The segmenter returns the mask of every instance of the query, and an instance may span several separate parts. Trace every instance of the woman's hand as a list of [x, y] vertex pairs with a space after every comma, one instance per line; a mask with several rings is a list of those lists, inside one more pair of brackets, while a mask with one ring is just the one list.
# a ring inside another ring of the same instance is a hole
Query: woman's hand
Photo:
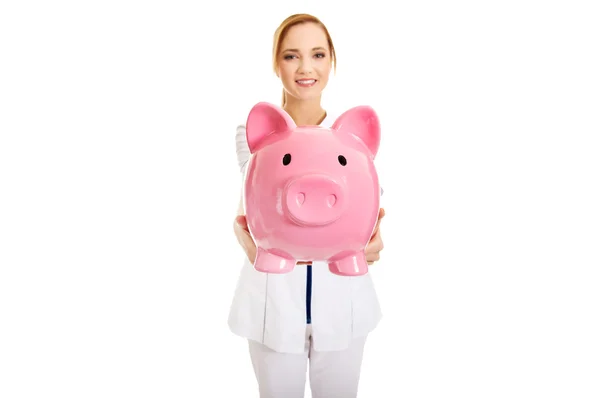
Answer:
[[[234, 225], [234, 231], [238, 241], [241, 246], [245, 252], [250, 262], [250, 263], [254, 264], [256, 258], [256, 254], [257, 250], [256, 245], [249, 231], [246, 218], [244, 215], [238, 215], [235, 220]], [[305, 262], [301, 261], [296, 263], [299, 265], [309, 265], [313, 262]]]
[[372, 236], [365, 250], [367, 262], [370, 265], [374, 264], [374, 262], [380, 260], [380, 253], [384, 247], [380, 231], [380, 223], [385, 214], [384, 208], [380, 208], [377, 222]]
[[235, 218], [234, 227], [234, 231], [237, 239], [240, 245], [243, 249], [250, 263], [254, 264], [255, 259], [257, 250], [256, 245], [249, 231], [245, 215], [239, 215]]

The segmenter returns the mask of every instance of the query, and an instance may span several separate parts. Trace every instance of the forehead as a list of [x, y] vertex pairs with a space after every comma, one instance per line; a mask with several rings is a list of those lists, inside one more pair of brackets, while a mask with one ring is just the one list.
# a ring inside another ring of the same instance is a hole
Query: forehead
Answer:
[[282, 50], [289, 49], [303, 49], [317, 47], [327, 48], [328, 44], [326, 35], [323, 29], [315, 23], [303, 23], [290, 27], [282, 42]]

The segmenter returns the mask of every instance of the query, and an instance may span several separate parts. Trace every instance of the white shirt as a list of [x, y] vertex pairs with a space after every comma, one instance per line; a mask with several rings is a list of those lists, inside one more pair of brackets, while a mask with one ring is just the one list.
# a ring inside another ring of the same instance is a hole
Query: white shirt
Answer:
[[[284, 274], [270, 274], [256, 271], [246, 257], [242, 266], [231, 307], [228, 322], [231, 331], [235, 334], [261, 343], [276, 351], [294, 353], [304, 353], [307, 322], [307, 266], [297, 265], [291, 272]], [[312, 336], [314, 349], [318, 351], [344, 350], [353, 338], [365, 335], [376, 327], [382, 316], [380, 306], [370, 274], [359, 276], [339, 276], [330, 272], [326, 262], [312, 262], [311, 313]], [[238, 126], [236, 134], [236, 148], [239, 165], [243, 176], [250, 156], [244, 126]], [[328, 115], [320, 125], [330, 127], [336, 119]]]

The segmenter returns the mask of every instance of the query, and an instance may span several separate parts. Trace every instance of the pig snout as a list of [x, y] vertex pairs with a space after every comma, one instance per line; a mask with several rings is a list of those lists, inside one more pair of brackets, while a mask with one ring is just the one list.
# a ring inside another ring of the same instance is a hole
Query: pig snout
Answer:
[[287, 216], [294, 222], [300, 225], [311, 226], [325, 225], [333, 222], [339, 218], [343, 213], [345, 201], [345, 196], [343, 186], [330, 177], [322, 175], [306, 175], [293, 180], [288, 184], [283, 193], [284, 211]]

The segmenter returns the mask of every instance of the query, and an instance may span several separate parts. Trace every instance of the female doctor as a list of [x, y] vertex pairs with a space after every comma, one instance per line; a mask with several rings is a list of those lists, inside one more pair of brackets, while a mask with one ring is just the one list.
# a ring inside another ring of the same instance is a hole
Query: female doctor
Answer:
[[[368, 333], [375, 328], [381, 317], [380, 306], [370, 275], [345, 277], [332, 274], [325, 263], [303, 264], [287, 274], [269, 274], [256, 271], [252, 264], [256, 254], [256, 246], [248, 230], [241, 202], [234, 224], [235, 234], [246, 255], [231, 307], [228, 323], [232, 333], [248, 339], [251, 360], [257, 380], [261, 398], [304, 398], [308, 361], [310, 389], [314, 398], [349, 398], [357, 396], [364, 344]], [[327, 29], [318, 18], [305, 14], [296, 14], [285, 19], [275, 32], [273, 47], [273, 67], [283, 86], [282, 107], [298, 125], [321, 125], [330, 127], [336, 119], [322, 108], [321, 96], [336, 60], [334, 46]], [[372, 264], [379, 259], [379, 252], [384, 248], [378, 227], [384, 212], [381, 208], [375, 231], [366, 249], [367, 262]], [[243, 175], [249, 156], [244, 125], [237, 127], [236, 147], [239, 164]]]

